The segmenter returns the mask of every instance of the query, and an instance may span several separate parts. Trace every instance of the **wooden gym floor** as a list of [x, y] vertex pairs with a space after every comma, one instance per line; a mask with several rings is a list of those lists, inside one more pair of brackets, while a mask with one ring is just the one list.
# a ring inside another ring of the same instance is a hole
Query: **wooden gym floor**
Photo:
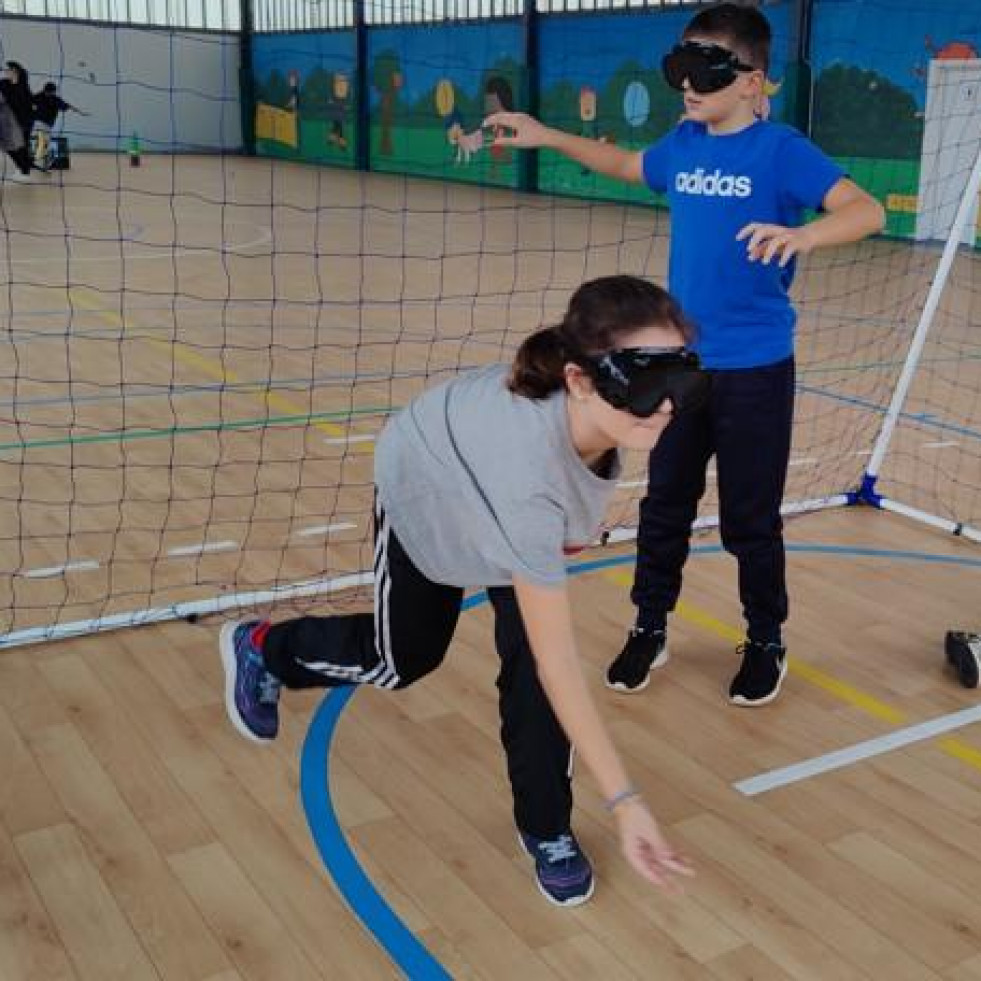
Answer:
[[[642, 694], [614, 695], [600, 681], [630, 622], [631, 546], [599, 548], [574, 562], [571, 583], [585, 664], [603, 711], [655, 813], [698, 869], [683, 898], [662, 897], [629, 873], [587, 774], [577, 778], [575, 827], [598, 872], [596, 896], [580, 910], [558, 911], [541, 899], [515, 837], [498, 732], [491, 620], [477, 597], [441, 670], [405, 693], [285, 694], [282, 737], [270, 748], [245, 743], [226, 722], [215, 641], [221, 618], [164, 624], [0, 651], [0, 979], [380, 979], [398, 977], [625, 979], [981, 979], [981, 714], [976, 691], [963, 690], [943, 669], [943, 632], [952, 627], [981, 629], [981, 552], [976, 545], [870, 508], [842, 508], [789, 520], [792, 669], [780, 701], [759, 711], [733, 709], [724, 700], [740, 629], [734, 567], [711, 533], [697, 538], [671, 631], [673, 659]], [[665, 220], [647, 211], [519, 199], [507, 193], [316, 171], [268, 161], [147, 158], [138, 172], [104, 156], [77, 156], [71, 171], [42, 186], [0, 186], [7, 288], [0, 299], [10, 344], [0, 386], [5, 422], [0, 453], [0, 521], [8, 631], [349, 572], [364, 565], [372, 437], [387, 412], [442, 372], [505, 357], [517, 338], [557, 313], [578, 281], [615, 269], [661, 273]], [[854, 486], [887, 399], [932, 260], [900, 243], [877, 243], [807, 264], [799, 434], [788, 497], [816, 496]], [[962, 423], [959, 445], [922, 449], [930, 435], [902, 426], [881, 483], [936, 508], [936, 471], [947, 471], [955, 507], [978, 518], [978, 362], [975, 354], [944, 368], [942, 393], [913, 390], [918, 406]], [[945, 314], [948, 330], [973, 309], [969, 274]], [[639, 491], [627, 486], [612, 517], [628, 521]], [[326, 606], [307, 597], [282, 604], [277, 615]], [[812, 772], [783, 770], [809, 760]]]

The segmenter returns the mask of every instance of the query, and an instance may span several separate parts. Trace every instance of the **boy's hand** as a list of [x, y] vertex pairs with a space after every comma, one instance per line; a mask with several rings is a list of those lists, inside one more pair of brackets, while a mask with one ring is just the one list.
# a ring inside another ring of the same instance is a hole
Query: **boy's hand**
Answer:
[[641, 800], [633, 800], [618, 808], [616, 814], [618, 822], [622, 851], [632, 868], [645, 879], [667, 892], [677, 894], [683, 890], [676, 876], [692, 876], [694, 873], [689, 864], [664, 839], [656, 821]]
[[548, 145], [549, 128], [527, 114], [514, 112], [497, 112], [484, 119], [482, 127], [494, 131], [492, 145], [509, 146], [520, 148], [538, 148]]
[[807, 226], [789, 227], [771, 224], [753, 222], [744, 226], [736, 236], [737, 241], [747, 240], [747, 256], [750, 261], [762, 261], [765, 265], [770, 263], [774, 258], [779, 257], [779, 265], [784, 268], [795, 255], [808, 254], [816, 245]]

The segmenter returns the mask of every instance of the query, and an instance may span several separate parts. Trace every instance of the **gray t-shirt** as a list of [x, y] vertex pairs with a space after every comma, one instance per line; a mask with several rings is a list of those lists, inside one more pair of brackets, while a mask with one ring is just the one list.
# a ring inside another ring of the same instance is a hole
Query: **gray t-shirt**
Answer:
[[541, 585], [561, 585], [566, 576], [564, 555], [589, 544], [597, 534], [622, 466], [618, 453], [612, 454], [608, 475], [600, 477], [586, 466], [574, 448], [568, 426], [565, 389], [541, 401], [515, 395], [506, 388], [509, 368], [496, 364], [455, 378], [422, 394], [389, 421], [379, 439], [376, 451], [375, 478], [380, 500], [403, 547], [418, 569], [433, 582], [462, 586], [508, 586], [516, 575]]

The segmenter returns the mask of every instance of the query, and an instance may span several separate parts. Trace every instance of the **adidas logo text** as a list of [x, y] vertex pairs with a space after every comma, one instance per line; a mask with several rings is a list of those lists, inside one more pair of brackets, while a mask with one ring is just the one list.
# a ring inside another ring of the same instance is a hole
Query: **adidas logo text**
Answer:
[[696, 195], [746, 198], [752, 194], [752, 179], [747, 176], [723, 175], [720, 169], [707, 174], [701, 167], [692, 172], [678, 172], [675, 179], [675, 190], [680, 193]]

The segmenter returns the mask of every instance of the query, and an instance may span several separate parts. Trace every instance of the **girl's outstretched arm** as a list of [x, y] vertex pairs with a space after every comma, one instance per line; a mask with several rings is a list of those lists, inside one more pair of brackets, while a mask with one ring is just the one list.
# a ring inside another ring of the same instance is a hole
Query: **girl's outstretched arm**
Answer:
[[673, 874], [691, 875], [691, 868], [665, 841], [655, 820], [630, 782], [623, 764], [586, 684], [575, 642], [568, 594], [564, 587], [544, 587], [516, 577], [514, 583], [517, 599], [540, 679], [554, 711], [568, 738], [596, 780], [609, 809], [617, 820], [623, 852], [629, 863], [640, 875], [662, 888], [678, 889]]

